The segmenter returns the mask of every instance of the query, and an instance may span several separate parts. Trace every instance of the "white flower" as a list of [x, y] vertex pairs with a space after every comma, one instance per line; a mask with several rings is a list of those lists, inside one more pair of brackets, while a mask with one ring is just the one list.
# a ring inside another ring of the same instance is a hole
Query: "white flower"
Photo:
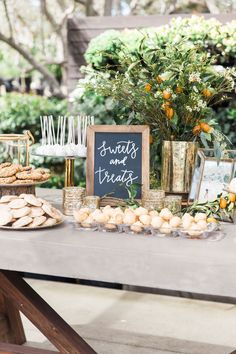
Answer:
[[192, 112], [192, 108], [190, 106], [186, 106], [186, 110], [189, 110], [187, 111]]
[[174, 99], [178, 96], [176, 94], [172, 94], [172, 99]]
[[189, 75], [189, 82], [196, 82], [200, 83], [201, 82], [200, 73], [196, 72]]

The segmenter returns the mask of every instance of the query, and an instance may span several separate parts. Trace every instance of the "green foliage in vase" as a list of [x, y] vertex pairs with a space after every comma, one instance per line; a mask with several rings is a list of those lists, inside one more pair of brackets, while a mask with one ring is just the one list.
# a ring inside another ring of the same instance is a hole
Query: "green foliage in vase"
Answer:
[[234, 70], [215, 67], [215, 57], [186, 41], [178, 41], [174, 44], [168, 44], [163, 48], [159, 47], [153, 39], [148, 36], [144, 36], [138, 49], [131, 53], [124, 43], [119, 53], [119, 65], [115, 67], [107, 65], [98, 71], [86, 66], [84, 70], [87, 75], [86, 81], [82, 83], [86, 90], [93, 90], [100, 95], [112, 97], [114, 101], [132, 110], [127, 120], [131, 123], [149, 124], [157, 139], [195, 141], [200, 138], [203, 144], [208, 148], [208, 142], [213, 143], [218, 158], [226, 144], [224, 136], [220, 133], [213, 117], [213, 112], [211, 107], [228, 99], [234, 87]]

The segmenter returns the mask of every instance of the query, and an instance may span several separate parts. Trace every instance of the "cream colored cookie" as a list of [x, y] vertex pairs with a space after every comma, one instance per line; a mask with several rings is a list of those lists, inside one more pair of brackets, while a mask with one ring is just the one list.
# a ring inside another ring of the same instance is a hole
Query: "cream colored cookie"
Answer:
[[47, 201], [47, 200], [40, 198], [36, 198], [43, 204], [51, 205], [50, 202]]
[[12, 166], [1, 168], [0, 171], [0, 178], [5, 178], [13, 176], [19, 171], [19, 167], [16, 165], [10, 165]]
[[27, 207], [25, 207], [18, 209], [13, 209], [12, 208], [11, 213], [14, 219], [18, 219], [23, 217], [29, 215], [31, 211], [31, 208], [30, 208], [26, 206]]
[[32, 217], [37, 217], [41, 216], [45, 214], [44, 210], [40, 207], [32, 207], [30, 208], [31, 210], [29, 216]]
[[10, 211], [5, 210], [1, 210], [0, 217], [0, 226], [4, 226], [8, 224], [12, 221], [13, 217]]
[[40, 226], [45, 222], [47, 218], [44, 216], [39, 216], [35, 217], [31, 223], [30, 222], [29, 227], [35, 227]]
[[42, 173], [41, 181], [45, 181], [51, 178], [51, 175], [48, 173], [44, 173], [43, 175]]
[[24, 200], [29, 204], [36, 207], [41, 207], [42, 204], [41, 201], [37, 200], [39, 199], [37, 198], [32, 194], [27, 194], [24, 196]]
[[18, 199], [18, 196], [14, 195], [4, 195], [6, 196], [2, 196], [0, 200], [0, 203], [8, 203], [13, 200]]
[[17, 180], [12, 183], [15, 184], [33, 184], [36, 182], [34, 180], [30, 179], [21, 180], [19, 179], [15, 179]]
[[28, 204], [27, 203], [24, 199], [18, 198], [16, 199], [15, 199], [9, 202], [8, 206], [12, 209], [19, 209], [24, 207]]
[[13, 164], [10, 162], [5, 162], [0, 164], [0, 169], [2, 169], [2, 168], [11, 166]]
[[12, 224], [12, 227], [24, 227], [30, 224], [33, 220], [32, 218], [28, 216], [25, 216], [20, 218]]
[[61, 221], [63, 218], [63, 216], [61, 212], [55, 208], [50, 205], [46, 204], [43, 204], [42, 207], [43, 211], [44, 210], [46, 214], [55, 219], [58, 221]]
[[0, 185], [11, 184], [15, 181], [16, 181], [16, 177], [14, 176], [10, 176], [12, 177], [7, 177], [5, 178], [1, 177], [0, 180]]
[[29, 171], [31, 171], [32, 170], [32, 166], [20, 166], [20, 172]]
[[20, 172], [16, 173], [16, 175], [17, 179], [24, 180], [36, 180], [36, 181], [41, 179], [42, 175], [42, 174], [37, 172], [31, 171], [22, 171], [24, 172]]
[[52, 226], [56, 224], [57, 222], [57, 220], [53, 218], [49, 218], [41, 225], [44, 226]]

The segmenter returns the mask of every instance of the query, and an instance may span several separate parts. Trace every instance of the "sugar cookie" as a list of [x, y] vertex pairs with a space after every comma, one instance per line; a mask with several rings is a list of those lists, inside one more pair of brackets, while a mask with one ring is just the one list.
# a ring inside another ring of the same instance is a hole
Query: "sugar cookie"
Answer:
[[12, 209], [19, 209], [24, 207], [28, 204], [27, 203], [24, 199], [16, 198], [18, 199], [15, 199], [10, 202], [9, 202], [8, 206]]
[[50, 205], [46, 204], [44, 204], [43, 203], [42, 208], [45, 212], [46, 214], [55, 219], [58, 221], [62, 220], [63, 218], [63, 216], [61, 212], [55, 208]]
[[34, 206], [39, 207], [42, 205], [41, 201], [32, 194], [27, 194], [24, 196], [24, 200], [29, 204]]
[[47, 218], [44, 216], [39, 216], [35, 217], [31, 223], [30, 222], [29, 227], [36, 227], [41, 225], [45, 222]]
[[53, 218], [49, 218], [41, 225], [44, 226], [52, 226], [56, 224], [57, 222], [57, 220]]
[[33, 220], [32, 218], [28, 216], [25, 216], [20, 218], [12, 224], [12, 227], [22, 227], [26, 226], [32, 222]]
[[44, 215], [45, 212], [44, 211], [41, 207], [31, 207], [30, 210], [29, 216], [32, 217], [38, 217]]
[[2, 196], [0, 200], [0, 203], [8, 203], [13, 200], [16, 199], [18, 199], [18, 197], [14, 195], [4, 195], [6, 196]]
[[31, 211], [31, 208], [30, 208], [26, 206], [27, 207], [25, 207], [18, 209], [13, 209], [12, 208], [11, 213], [13, 217], [14, 218], [16, 219], [29, 215]]
[[8, 224], [12, 221], [13, 218], [11, 212], [6, 210], [1, 210], [0, 217], [0, 226], [4, 226]]

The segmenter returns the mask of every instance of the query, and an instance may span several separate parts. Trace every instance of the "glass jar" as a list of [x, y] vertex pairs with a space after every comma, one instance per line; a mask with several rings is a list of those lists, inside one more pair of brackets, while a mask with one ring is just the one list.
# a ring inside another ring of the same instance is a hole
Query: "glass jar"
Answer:
[[181, 211], [182, 205], [182, 197], [178, 195], [168, 195], [170, 196], [166, 196], [164, 200], [164, 207], [169, 209], [173, 213], [179, 213]]

